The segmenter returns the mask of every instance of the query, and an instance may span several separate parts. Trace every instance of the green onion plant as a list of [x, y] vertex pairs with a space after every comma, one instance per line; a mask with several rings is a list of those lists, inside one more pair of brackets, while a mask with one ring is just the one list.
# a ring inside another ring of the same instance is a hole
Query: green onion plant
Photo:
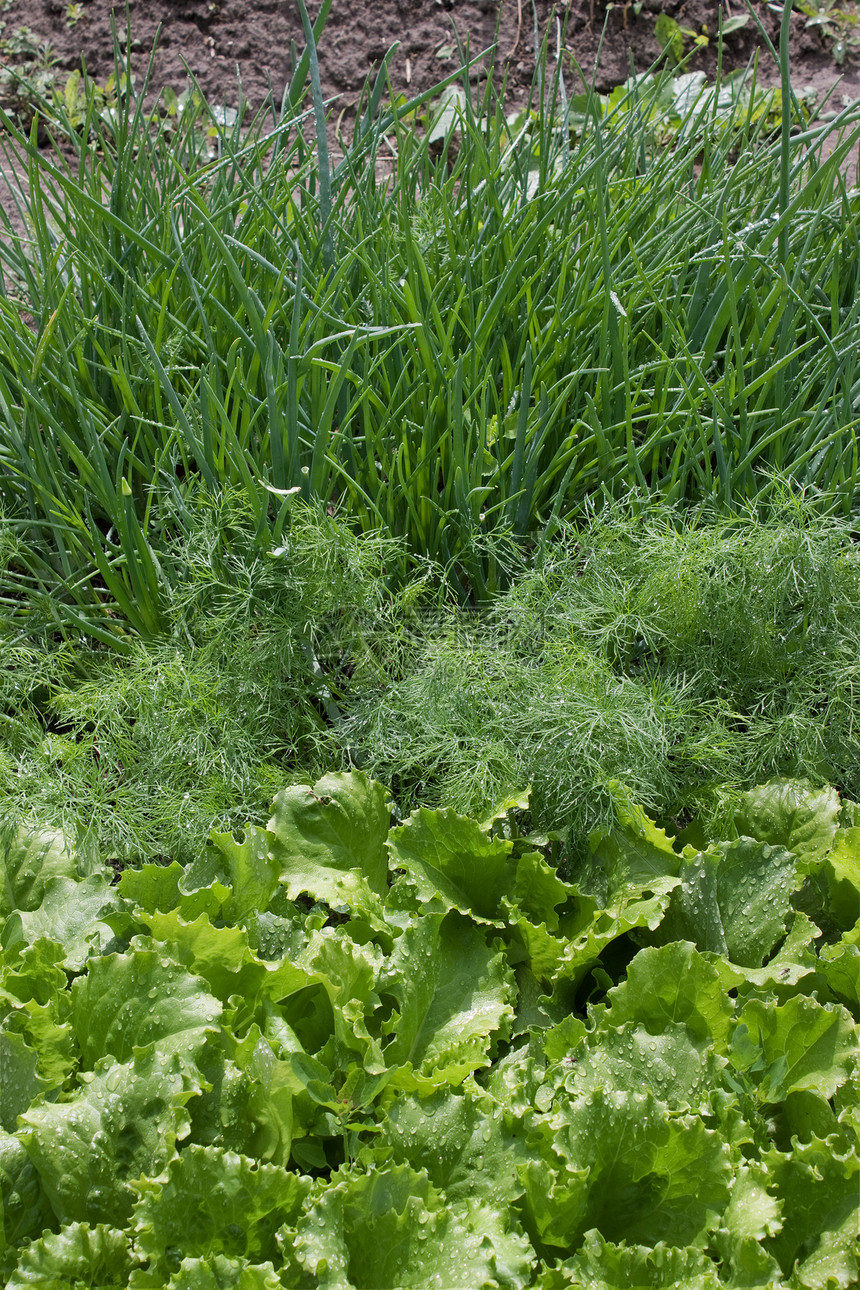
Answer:
[[635, 79], [608, 100], [569, 89], [571, 69], [544, 51], [529, 107], [509, 119], [489, 80], [477, 97], [465, 67], [432, 93], [407, 102], [386, 99], [387, 60], [362, 99], [351, 134], [329, 151], [315, 52], [329, 7], [313, 23], [279, 110], [252, 117], [243, 103], [232, 127], [196, 93], [178, 119], [150, 111], [145, 83], [111, 116], [90, 109], [82, 125], [65, 117], [62, 104], [43, 104], [53, 144], [43, 149], [8, 123], [2, 146], [26, 165], [18, 196], [27, 235], [14, 236], [8, 213], [0, 251], [0, 507], [9, 551], [0, 596], [18, 632], [87, 638], [129, 652], [135, 639], [162, 640], [171, 630], [171, 552], [189, 531], [192, 495], [241, 492], [262, 551], [282, 546], [294, 494], [339, 516], [357, 533], [382, 534], [400, 543], [385, 570], [389, 586], [402, 585], [427, 561], [445, 571], [445, 586], [461, 603], [484, 603], [508, 583], [517, 552], [545, 548], [563, 521], [581, 515], [594, 496], [618, 500], [637, 487], [673, 503], [709, 499], [728, 510], [772, 495], [774, 475], [817, 486], [843, 515], [858, 501], [857, 402], [860, 345], [859, 202], [843, 171], [857, 141], [856, 116], [847, 111], [830, 126], [790, 119], [794, 133], [771, 139], [752, 103], [723, 111], [723, 88], [697, 94], [668, 72]]

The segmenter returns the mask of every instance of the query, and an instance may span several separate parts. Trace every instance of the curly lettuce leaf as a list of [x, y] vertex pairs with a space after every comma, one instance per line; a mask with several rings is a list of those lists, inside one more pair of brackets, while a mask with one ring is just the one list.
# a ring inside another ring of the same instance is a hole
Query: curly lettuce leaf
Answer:
[[327, 774], [312, 787], [296, 786], [285, 789], [275, 797], [269, 825], [271, 855], [279, 868], [279, 879], [291, 900], [305, 893], [335, 909], [345, 907], [363, 914], [376, 926], [385, 927], [381, 901], [387, 891], [388, 865], [386, 848], [390, 819], [387, 790], [361, 772]]
[[271, 850], [272, 837], [266, 830], [247, 824], [241, 841], [228, 833], [211, 832], [204, 853], [189, 866], [179, 883], [182, 894], [192, 894], [198, 889], [210, 889], [214, 884], [228, 892], [222, 904], [222, 916], [229, 925], [242, 924], [253, 912], [266, 910], [279, 888], [280, 863]]
[[673, 894], [667, 915], [659, 930], [658, 938], [661, 943], [677, 940], [694, 942], [699, 950], [716, 953], [743, 967], [760, 968], [784, 934], [792, 894], [796, 884], [796, 858], [788, 851], [746, 837], [693, 855], [685, 854], [681, 861], [680, 884]]
[[126, 1233], [102, 1224], [73, 1223], [63, 1227], [59, 1232], [46, 1232], [22, 1251], [16, 1267], [7, 1283], [7, 1290], [24, 1290], [31, 1287], [96, 1287], [100, 1290], [106, 1290], [110, 1287], [126, 1287], [133, 1269], [141, 1260], [133, 1253]]
[[663, 922], [674, 889], [679, 885], [679, 860], [665, 832], [657, 828], [620, 785], [612, 786], [616, 809], [616, 825], [609, 834], [594, 834], [590, 840], [590, 854], [575, 887], [569, 889], [569, 901], [558, 917], [559, 933], [566, 943], [552, 977], [565, 984], [568, 993], [577, 987], [588, 972], [599, 965], [602, 954], [611, 943], [635, 929], [652, 932]]
[[[242, 1259], [230, 1259], [219, 1255], [212, 1259], [189, 1258], [182, 1261], [178, 1270], [167, 1283], [166, 1290], [283, 1290], [283, 1282], [275, 1271], [272, 1263], [252, 1264]], [[160, 1290], [161, 1284], [152, 1283], [156, 1290]], [[133, 1290], [137, 1283], [132, 1283]]]
[[61, 1223], [84, 1222], [122, 1227], [130, 1215], [133, 1196], [128, 1183], [142, 1175], [159, 1174], [173, 1154], [175, 1143], [187, 1135], [190, 1124], [184, 1105], [201, 1090], [195, 1073], [177, 1056], [151, 1050], [124, 1065], [107, 1058], [83, 1078], [82, 1090], [68, 1102], [35, 1105], [21, 1116], [20, 1137], [38, 1173], [52, 1207]]
[[660, 1242], [652, 1248], [641, 1245], [617, 1245], [603, 1240], [599, 1232], [593, 1230], [587, 1234], [581, 1250], [571, 1259], [560, 1265], [575, 1286], [600, 1287], [600, 1290], [663, 1290], [671, 1290], [683, 1286], [685, 1290], [719, 1290], [721, 1284], [712, 1260], [699, 1249], [677, 1249]]
[[822, 875], [828, 887], [829, 900], [828, 905], [830, 915], [841, 930], [851, 930], [860, 919], [860, 827], [855, 827], [839, 829], [835, 836], [834, 843], [822, 867]]
[[860, 1267], [860, 1164], [855, 1147], [847, 1143], [841, 1134], [822, 1139], [813, 1134], [809, 1142], [795, 1141], [790, 1155], [771, 1151], [768, 1162], [781, 1201], [783, 1225], [781, 1231], [766, 1243], [787, 1276], [792, 1274], [792, 1284], [812, 1290], [828, 1290], [834, 1284], [843, 1287], [856, 1286]]
[[387, 1065], [409, 1066], [434, 1083], [459, 1083], [469, 1072], [488, 1064], [490, 1044], [494, 1035], [503, 1035], [513, 1016], [514, 978], [500, 946], [490, 947], [481, 932], [473, 923], [454, 912], [447, 915], [433, 914], [422, 917], [398, 938], [392, 957], [389, 991], [397, 1000], [398, 1012], [384, 1028], [393, 1035], [383, 1051]]
[[531, 923], [545, 926], [549, 932], [557, 932], [559, 927], [558, 909], [565, 904], [570, 897], [576, 895], [576, 889], [563, 881], [538, 851], [526, 851], [516, 861], [516, 871], [513, 886], [511, 904], [522, 912]]
[[255, 1024], [240, 1041], [225, 1031], [208, 1041], [200, 1057], [199, 1066], [207, 1087], [191, 1104], [191, 1139], [202, 1145], [216, 1145], [235, 1152], [286, 1167], [290, 1159], [295, 1117], [294, 1094], [301, 1089], [291, 1062], [280, 1059]]
[[[536, 1051], [539, 1043], [532, 1041], [511, 1049], [496, 1061], [483, 1078], [489, 1095], [502, 1107], [507, 1123], [515, 1125], [521, 1124], [530, 1117], [537, 1104], [538, 1096], [544, 1088], [546, 1079], [546, 1062], [543, 1056]], [[577, 1028], [577, 1041], [584, 1029], [581, 1022], [574, 1018]], [[560, 1056], [567, 1050], [568, 1042], [566, 1038], [560, 1045]]]
[[163, 1178], [141, 1178], [133, 1184], [137, 1196], [132, 1223], [136, 1251], [167, 1274], [177, 1271], [182, 1258], [210, 1258], [220, 1255], [260, 1264], [277, 1256], [275, 1233], [283, 1224], [295, 1222], [310, 1184], [308, 1179], [275, 1165], [259, 1162], [217, 1146], [200, 1146], [191, 1142], [170, 1161]]
[[474, 821], [450, 809], [432, 810], [421, 808], [412, 814], [402, 826], [392, 829], [387, 841], [393, 867], [404, 870], [409, 884], [415, 888], [419, 900], [426, 904], [438, 896], [446, 910], [454, 909], [481, 922], [502, 926], [501, 899], [513, 891], [515, 873], [511, 843], [491, 836]]
[[475, 1088], [450, 1089], [446, 1087], [435, 1090], [426, 1096], [401, 1095], [387, 1104], [380, 1132], [369, 1155], [374, 1159], [387, 1159], [426, 1172], [432, 1184], [453, 1203], [475, 1199], [492, 1206], [503, 1208], [515, 1200], [522, 1190], [516, 1171], [528, 1157], [523, 1136], [514, 1134], [505, 1124], [501, 1107]]
[[255, 913], [249, 917], [246, 928], [252, 950], [260, 959], [271, 961], [286, 959], [294, 960], [307, 945], [310, 932], [324, 923], [322, 914], [306, 914], [297, 907], [284, 900], [280, 912], [266, 911]]
[[776, 846], [785, 847], [801, 860], [803, 872], [815, 868], [832, 846], [839, 822], [840, 802], [837, 793], [831, 788], [817, 789], [804, 780], [775, 779], [767, 784], [756, 787], [743, 794], [735, 814], [735, 826], [740, 837], [748, 837]]
[[0, 1225], [0, 1255], [5, 1245], [14, 1248], [37, 1236], [55, 1220], [35, 1167], [18, 1137], [0, 1132], [0, 1214], [2, 1218]]
[[[833, 1103], [819, 1093], [808, 1090], [800, 1090], [789, 1093], [782, 1103], [774, 1108], [769, 1108], [770, 1139], [781, 1151], [791, 1151], [795, 1136], [803, 1142], [810, 1142], [813, 1136], [827, 1138], [841, 1131], [838, 1114]], [[851, 1084], [842, 1086], [841, 1093]]]
[[627, 1021], [640, 1024], [652, 1034], [661, 1034], [669, 1025], [684, 1024], [698, 1041], [712, 1042], [719, 1054], [727, 1051], [734, 1006], [722, 984], [717, 970], [688, 942], [676, 942], [664, 947], [642, 949], [628, 965], [626, 980], [608, 992], [606, 1002], [592, 1008], [593, 1025], [601, 1027], [607, 1008], [610, 1012], [611, 1023], [617, 1026]]
[[19, 825], [7, 821], [0, 826], [0, 922], [15, 911], [31, 912], [41, 905], [48, 885], [55, 877], [76, 881], [102, 869], [95, 852], [86, 846], [77, 845], [65, 834], [58, 830], [23, 823]]
[[152, 914], [158, 912], [178, 911], [184, 919], [191, 921], [203, 912], [214, 918], [219, 916], [224, 902], [230, 898], [229, 890], [216, 882], [185, 892], [181, 887], [190, 870], [175, 861], [168, 865], [146, 864], [139, 869], [124, 869], [120, 875], [117, 886], [119, 892], [130, 906], [137, 906], [137, 913]]
[[20, 953], [25, 946], [33, 946], [40, 938], [53, 941], [62, 946], [64, 951], [63, 965], [70, 971], [80, 971], [90, 954], [100, 952], [112, 939], [114, 933], [102, 917], [122, 908], [121, 896], [110, 886], [110, 880], [106, 874], [94, 873], [82, 880], [54, 876], [46, 883], [40, 905], [32, 911], [18, 911], [10, 915], [3, 928], [2, 943], [7, 953]]
[[78, 978], [71, 986], [72, 1022], [85, 1068], [92, 1069], [101, 1058], [108, 1056], [121, 1063], [127, 1061], [137, 1052], [155, 1044], [163, 1053], [180, 1052], [195, 1057], [221, 1016], [221, 1004], [205, 990], [206, 983], [163, 955], [159, 950], [134, 944], [126, 954], [113, 954], [89, 961], [86, 974]]
[[813, 1090], [828, 1098], [849, 1078], [859, 1059], [858, 1029], [845, 1009], [838, 1005], [822, 1005], [809, 996], [795, 996], [782, 1005], [770, 1000], [750, 999], [738, 1016], [729, 1055], [734, 1067], [748, 1076], [755, 1086], [758, 1099], [764, 1103], [778, 1103], [794, 1090]]
[[[510, 958], [516, 964], [520, 975], [520, 964], [526, 965], [532, 977], [532, 1006], [537, 1007], [539, 1000], [546, 995], [546, 989], [563, 974], [578, 981], [595, 962], [597, 952], [591, 942], [580, 943], [580, 951], [574, 960], [570, 953], [569, 939], [553, 935], [545, 924], [534, 925], [516, 908], [504, 902]], [[520, 1012], [526, 1002], [524, 995], [528, 987], [521, 981]], [[519, 1030], [528, 1029], [527, 1025]]]
[[614, 784], [612, 790], [616, 821], [612, 831], [606, 834], [595, 834], [591, 840], [591, 857], [584, 886], [606, 905], [611, 892], [627, 887], [647, 888], [655, 878], [673, 878], [679, 873], [680, 859], [665, 832], [655, 825], [621, 785]]
[[[2, 1032], [19, 1036], [36, 1053], [37, 1061], [36, 1071], [45, 1091], [49, 1092], [60, 1088], [78, 1064], [78, 1053], [70, 1025], [55, 1021], [56, 1012], [61, 1008], [48, 1005], [41, 1005], [31, 1000], [21, 1006], [8, 1010], [2, 1024]], [[0, 990], [0, 1013], [4, 1012], [2, 992]]]
[[6, 997], [13, 1003], [25, 1003], [33, 1001], [43, 1006], [57, 1005], [68, 983], [67, 976], [62, 966], [64, 955], [63, 947], [56, 942], [42, 938], [16, 952], [11, 962], [0, 949], [0, 985]]
[[[343, 1169], [311, 1198], [295, 1229], [294, 1257], [321, 1289], [372, 1286], [377, 1290], [400, 1290], [426, 1286], [464, 1287], [486, 1285], [525, 1287], [530, 1278], [533, 1255], [527, 1240], [509, 1231], [499, 1215], [483, 1207], [451, 1206], [425, 1175], [406, 1166], [390, 1164], [367, 1174]], [[292, 1243], [292, 1235], [288, 1230], [283, 1239]]]
[[312, 977], [324, 981], [331, 1000], [334, 1038], [339, 1048], [359, 1057], [370, 1074], [378, 1074], [385, 1069], [375, 1018], [381, 1003], [378, 990], [385, 960], [381, 951], [373, 943], [360, 945], [351, 939], [347, 929], [326, 927], [311, 933], [307, 945], [298, 957], [298, 965]]
[[596, 1090], [589, 1096], [568, 1101], [556, 1098], [552, 1113], [535, 1122], [528, 1142], [540, 1153], [521, 1170], [528, 1212], [544, 1244], [574, 1250], [587, 1230], [596, 1229], [607, 1241], [650, 1244], [662, 1241], [674, 1246], [705, 1245], [708, 1233], [729, 1202], [731, 1166], [727, 1144], [718, 1132], [710, 1129], [696, 1116], [671, 1116], [652, 1094]]
[[[161, 943], [171, 958], [182, 964], [195, 976], [202, 978], [209, 990], [224, 1006], [223, 1023], [240, 1034], [256, 1021], [261, 1021], [267, 1000], [282, 1001], [315, 985], [319, 979], [287, 958], [270, 961], [261, 960], [251, 951], [248, 931], [244, 928], [213, 925], [208, 914], [200, 913], [191, 921], [186, 921], [178, 911], [158, 912], [142, 916], [142, 920], [154, 939]], [[321, 1045], [332, 1028], [329, 1023], [320, 1041]]]
[[782, 1203], [774, 1194], [776, 1183], [765, 1165], [758, 1161], [738, 1165], [733, 1181], [730, 1202], [723, 1216], [719, 1230], [710, 1237], [710, 1244], [723, 1262], [723, 1274], [730, 1273], [729, 1285], [738, 1286], [781, 1284], [781, 1272], [778, 1264], [761, 1243], [780, 1232]]
[[560, 921], [565, 940], [559, 959], [553, 970], [553, 980], [575, 988], [590, 970], [600, 963], [601, 956], [610, 944], [635, 929], [655, 930], [664, 918], [672, 893], [678, 882], [678, 878], [653, 876], [650, 880], [628, 883], [612, 888], [604, 906], [579, 894], [577, 898], [575, 912], [563, 915]]
[[860, 1021], [860, 946], [840, 940], [836, 945], [824, 946], [819, 957], [819, 969], [833, 994], [849, 1009], [856, 1020]]
[[709, 953], [705, 955], [717, 970], [723, 986], [729, 990], [745, 984], [753, 985], [760, 990], [794, 988], [804, 979], [815, 975], [819, 968], [819, 962], [814, 949], [815, 938], [820, 934], [818, 927], [804, 913], [795, 911], [789, 915], [787, 936], [776, 951], [761, 968], [742, 967], [717, 954]]
[[0, 1026], [0, 1125], [6, 1132], [13, 1133], [17, 1126], [17, 1117], [27, 1109], [49, 1084], [38, 1072], [39, 1056], [20, 1034], [11, 1033]]
[[710, 1091], [720, 1085], [725, 1059], [718, 1057], [709, 1041], [696, 1039], [685, 1024], [667, 1023], [656, 1035], [632, 1021], [617, 1027], [602, 1026], [582, 1039], [562, 1056], [558, 1073], [563, 1075], [562, 1086], [570, 1097], [588, 1097], [600, 1089], [632, 1092], [646, 1088], [662, 1103], [674, 1111], [694, 1111], [707, 1114]]
[[[37, 1072], [46, 1089], [53, 1090], [62, 1085], [77, 1063], [77, 1054], [70, 1026], [66, 1019], [68, 1014], [67, 975], [59, 965], [64, 959], [63, 948], [54, 942], [43, 939], [24, 949], [11, 965], [0, 950], [0, 1024], [6, 1033], [18, 1035], [37, 1053]], [[0, 1081], [0, 1100], [2, 1100], [2, 1081]]]
[[167, 953], [197, 977], [203, 978], [212, 994], [225, 1006], [233, 995], [240, 994], [247, 998], [255, 997], [266, 974], [266, 968], [255, 961], [250, 949], [248, 934], [244, 928], [214, 925], [210, 914], [202, 911], [192, 919], [186, 918], [179, 909], [148, 913], [136, 911], [143, 925], [154, 940], [163, 944]]

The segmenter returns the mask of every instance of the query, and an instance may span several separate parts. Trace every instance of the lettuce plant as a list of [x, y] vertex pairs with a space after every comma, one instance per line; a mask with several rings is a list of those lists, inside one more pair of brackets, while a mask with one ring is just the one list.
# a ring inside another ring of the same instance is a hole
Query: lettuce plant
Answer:
[[256, 1288], [305, 1287], [764, 1287], [817, 1290], [855, 1285], [860, 1274], [860, 808], [797, 781], [775, 781], [743, 796], [729, 837], [667, 836], [618, 788], [617, 827], [591, 838], [589, 859], [576, 884], [562, 880], [539, 841], [520, 836], [508, 814], [482, 824], [449, 810], [420, 810], [393, 825], [387, 790], [358, 771], [279, 792], [266, 828], [248, 825], [242, 837], [215, 833], [195, 863], [126, 870], [117, 879], [85, 843], [47, 829], [8, 825], [0, 842], [0, 1198], [0, 1265], [8, 1287]]

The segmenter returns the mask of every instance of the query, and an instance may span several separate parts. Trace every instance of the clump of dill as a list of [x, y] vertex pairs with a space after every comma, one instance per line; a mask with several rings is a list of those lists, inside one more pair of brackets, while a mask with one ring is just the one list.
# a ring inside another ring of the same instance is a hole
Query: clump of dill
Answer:
[[27, 814], [44, 822], [88, 830], [99, 842], [103, 855], [125, 865], [153, 858], [189, 860], [201, 849], [211, 828], [238, 829], [249, 819], [265, 818], [272, 797], [286, 782], [314, 778], [331, 763], [328, 729], [339, 718], [344, 658], [355, 677], [368, 653], [351, 649], [351, 642], [390, 615], [392, 603], [382, 571], [393, 546], [389, 539], [359, 538], [319, 508], [295, 506], [286, 540], [274, 551], [261, 538], [240, 496], [225, 491], [220, 496], [201, 495], [182, 535], [161, 557], [170, 630], [161, 640], [137, 641], [125, 655], [86, 641], [32, 641], [9, 644], [0, 673], [0, 789], [5, 813]]
[[621, 781], [637, 801], [670, 822], [701, 814], [718, 828], [738, 790], [782, 773], [832, 782], [851, 797], [860, 794], [857, 687], [860, 652], [860, 557], [847, 523], [827, 516], [816, 502], [789, 495], [766, 514], [718, 515], [703, 506], [684, 511], [659, 503], [614, 505], [562, 534], [485, 614], [452, 613], [425, 635], [396, 676], [355, 698], [343, 734], [368, 770], [391, 783], [405, 810], [421, 800], [484, 816], [495, 803], [531, 784], [533, 821], [540, 829], [564, 829], [581, 841], [591, 830], [612, 825], [614, 780]]

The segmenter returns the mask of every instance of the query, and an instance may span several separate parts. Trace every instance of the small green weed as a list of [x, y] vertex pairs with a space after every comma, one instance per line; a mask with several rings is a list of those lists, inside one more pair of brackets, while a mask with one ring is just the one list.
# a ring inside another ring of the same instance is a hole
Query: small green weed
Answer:
[[57, 60], [52, 45], [39, 39], [31, 29], [21, 26], [8, 36], [0, 27], [0, 56], [2, 63], [0, 70], [0, 109], [24, 128], [28, 128], [40, 104], [52, 99], [58, 79]]
[[665, 13], [659, 13], [655, 23], [655, 35], [661, 47], [667, 55], [672, 65], [679, 66], [687, 60], [689, 54], [707, 48], [709, 42], [707, 29], [703, 28], [700, 32], [682, 26], [673, 18]]
[[823, 39], [830, 48], [834, 62], [840, 66], [860, 48], [860, 18], [856, 4], [849, 0], [798, 0], [798, 9], [807, 16], [806, 28], [817, 27]]

